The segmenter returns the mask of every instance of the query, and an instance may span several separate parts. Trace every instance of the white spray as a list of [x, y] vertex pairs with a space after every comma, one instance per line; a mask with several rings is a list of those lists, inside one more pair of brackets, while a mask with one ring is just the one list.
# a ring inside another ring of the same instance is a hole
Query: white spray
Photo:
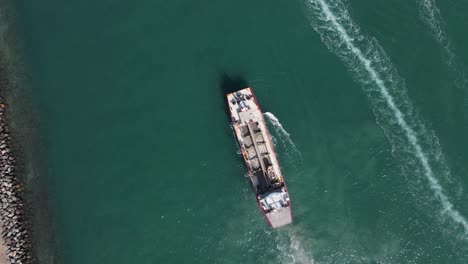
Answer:
[[[375, 39], [368, 39], [361, 34], [359, 29], [352, 21], [348, 14], [346, 9], [340, 1], [331, 1], [331, 6], [323, 0], [306, 0], [307, 7], [314, 12], [311, 16], [312, 25], [328, 48], [340, 57], [356, 75], [357, 79], [363, 83], [366, 92], [371, 101], [378, 122], [393, 145], [398, 144], [402, 146], [406, 144], [398, 136], [398, 128], [409, 146], [411, 151], [419, 163], [433, 193], [442, 206], [440, 213], [463, 227], [465, 234], [468, 234], [468, 222], [454, 207], [447, 196], [438, 180], [435, 176], [427, 155], [424, 151], [417, 133], [411, 126], [419, 127], [418, 131], [431, 134], [425, 128], [423, 122], [418, 121], [414, 116], [411, 104], [407, 97], [403, 82], [399, 77], [387, 56]], [[439, 148], [435, 135], [426, 135], [424, 141], [427, 148], [431, 148], [434, 153], [430, 153], [434, 159], [443, 163], [444, 159]], [[331, 11], [332, 7], [338, 9], [338, 15]], [[395, 101], [394, 95], [398, 95], [401, 100]], [[407, 119], [412, 120], [412, 125], [408, 124]], [[443, 173], [449, 175], [448, 169]], [[406, 109], [405, 115], [401, 109]], [[382, 109], [382, 105], [389, 110]]]
[[304, 161], [301, 153], [298, 149], [293, 141], [291, 140], [290, 135], [284, 128], [276, 116], [270, 112], [263, 113], [271, 123], [272, 124], [275, 131], [281, 141], [285, 146], [288, 152], [296, 157], [300, 162]]
[[463, 66], [456, 62], [456, 56], [453, 50], [450, 45], [450, 42], [443, 28], [443, 21], [439, 10], [436, 5], [435, 0], [420, 0], [418, 1], [420, 8], [420, 17], [423, 22], [428, 26], [432, 34], [435, 39], [443, 48], [445, 58], [445, 62], [452, 70], [458, 74], [457, 79], [455, 83], [459, 88], [465, 87], [467, 83], [466, 74], [462, 71]]
[[290, 227], [284, 230], [278, 230], [278, 235], [276, 240], [277, 248], [281, 254], [279, 255], [281, 263], [290, 264], [294, 263], [301, 264], [314, 264], [315, 262], [309, 252], [307, 252], [303, 244], [305, 240], [302, 237], [296, 230], [296, 228]]

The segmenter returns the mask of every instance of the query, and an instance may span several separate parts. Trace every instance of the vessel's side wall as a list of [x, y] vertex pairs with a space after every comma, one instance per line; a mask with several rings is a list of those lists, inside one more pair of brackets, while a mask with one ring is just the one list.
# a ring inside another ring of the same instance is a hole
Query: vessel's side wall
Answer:
[[[284, 183], [286, 192], [287, 192], [287, 188], [281, 170], [271, 138], [269, 131], [264, 118], [259, 104], [256, 97], [251, 88], [246, 88], [238, 91], [243, 93], [252, 94], [255, 106], [255, 111], [259, 113], [257, 113], [258, 120], [257, 121], [262, 129], [261, 129], [263, 138], [267, 141], [267, 149], [269, 152], [268, 156], [273, 164], [275, 172], [279, 174], [283, 183]], [[260, 203], [261, 202], [257, 194], [256, 197], [257, 203], [262, 212], [270, 227], [274, 227], [275, 228], [291, 222], [292, 220], [292, 216], [289, 204], [283, 213], [285, 213], [289, 216], [286, 217], [288, 221], [278, 221], [273, 224], [270, 218], [275, 219], [275, 218], [271, 216], [269, 217], [267, 212], [263, 208]], [[235, 133], [236, 138], [238, 145], [241, 150], [243, 149], [242, 144], [242, 134], [240, 131], [240, 126], [243, 126], [247, 124], [238, 124], [232, 120], [232, 126]], [[242, 121], [241, 116], [237, 112], [233, 112], [233, 108], [230, 101], [234, 97], [233, 93], [226, 95], [227, 102], [231, 117], [234, 117]], [[243, 155], [244, 162], [247, 170], [251, 171], [247, 157]], [[255, 193], [255, 188], [253, 185], [252, 178], [250, 181]], [[259, 153], [256, 154], [260, 157]]]

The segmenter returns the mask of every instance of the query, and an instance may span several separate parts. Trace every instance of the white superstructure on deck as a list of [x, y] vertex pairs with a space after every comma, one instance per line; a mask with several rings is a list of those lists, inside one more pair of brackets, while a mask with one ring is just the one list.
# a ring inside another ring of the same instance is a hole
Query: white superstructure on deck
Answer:
[[227, 95], [227, 99], [230, 111], [232, 122], [232, 126], [239, 144], [241, 151], [248, 170], [248, 174], [254, 188], [259, 206], [266, 217], [270, 225], [274, 228], [282, 226], [291, 223], [292, 219], [289, 196], [276, 156], [273, 145], [260, 108], [251, 88], [246, 88], [241, 90]]

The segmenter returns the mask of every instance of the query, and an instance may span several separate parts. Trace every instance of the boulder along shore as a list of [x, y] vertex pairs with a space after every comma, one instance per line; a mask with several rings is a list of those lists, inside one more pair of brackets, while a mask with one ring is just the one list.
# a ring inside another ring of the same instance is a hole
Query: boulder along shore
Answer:
[[5, 253], [7, 263], [15, 264], [18, 263], [34, 263], [31, 253], [30, 228], [25, 212], [24, 193], [24, 189], [20, 179], [16, 176], [16, 161], [12, 144], [12, 141], [7, 122], [6, 111], [6, 104], [2, 93], [8, 85], [8, 80], [4, 70], [0, 70], [0, 222], [2, 233], [2, 237]]
[[38, 112], [35, 108], [25, 55], [25, 50], [20, 37], [24, 29], [17, 24], [19, 16], [16, 10], [16, 2], [12, 0], [0, 0], [0, 235], [0, 264], [35, 263], [53, 264], [60, 263], [53, 214], [49, 204], [47, 185], [47, 175], [42, 144], [40, 138]]

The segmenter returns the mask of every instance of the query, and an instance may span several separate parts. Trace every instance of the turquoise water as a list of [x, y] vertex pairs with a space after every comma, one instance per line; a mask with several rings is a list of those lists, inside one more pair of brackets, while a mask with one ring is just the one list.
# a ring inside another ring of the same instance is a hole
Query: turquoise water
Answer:
[[[466, 36], [468, 4], [459, 0], [339, 1], [333, 0], [281, 1], [139, 1], [47, 1], [37, 2], [17, 1], [17, 18], [27, 60], [33, 95], [38, 106], [43, 137], [50, 203], [56, 219], [59, 263], [443, 263], [467, 263], [468, 225], [467, 189], [468, 101]], [[227, 88], [242, 88], [244, 83], [252, 86], [263, 109], [268, 112], [270, 131], [275, 139], [280, 163], [291, 194], [294, 224], [277, 230], [269, 229], [253, 197], [225, 111], [223, 93]]]

